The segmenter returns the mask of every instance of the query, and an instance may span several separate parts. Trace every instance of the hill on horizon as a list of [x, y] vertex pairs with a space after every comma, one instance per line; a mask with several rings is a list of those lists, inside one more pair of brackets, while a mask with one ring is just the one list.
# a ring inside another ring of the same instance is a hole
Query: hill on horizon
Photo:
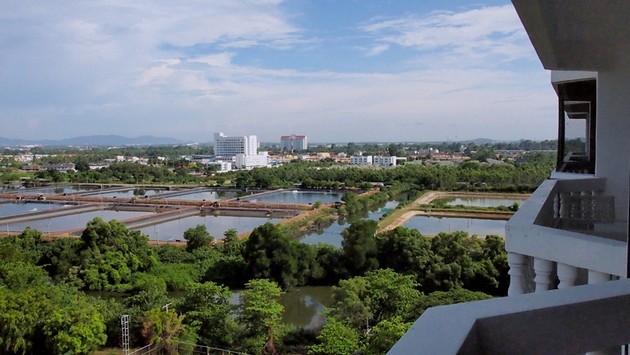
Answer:
[[15, 139], [0, 137], [0, 146], [40, 145], [43, 146], [118, 146], [141, 145], [158, 145], [181, 144], [185, 142], [174, 138], [168, 137], [140, 136], [136, 137], [127, 137], [116, 135], [93, 135], [91, 136], [82, 136], [71, 138], [57, 140]]

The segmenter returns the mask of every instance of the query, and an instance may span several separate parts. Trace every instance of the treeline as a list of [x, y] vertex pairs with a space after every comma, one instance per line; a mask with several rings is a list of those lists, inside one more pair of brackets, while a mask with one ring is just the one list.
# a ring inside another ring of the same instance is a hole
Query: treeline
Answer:
[[[168, 245], [150, 248], [146, 234], [129, 230], [118, 221], [105, 222], [97, 218], [88, 223], [80, 238], [44, 242], [40, 232], [28, 228], [19, 235], [0, 240], [0, 353], [88, 353], [102, 346], [118, 347], [120, 343], [120, 315], [129, 313], [132, 346], [155, 343], [167, 354], [184, 342], [255, 353], [332, 353], [344, 341], [343, 352], [383, 353], [429, 305], [504, 295], [507, 288], [507, 263], [502, 239], [495, 236], [478, 239], [459, 232], [426, 238], [417, 231], [401, 227], [377, 235], [375, 221], [357, 221], [344, 230], [342, 248], [325, 245], [307, 245], [290, 238], [277, 226], [269, 223], [256, 228], [247, 240], [239, 240], [234, 229], [226, 232], [222, 243], [213, 243], [213, 238], [202, 225], [185, 231], [186, 249]], [[328, 321], [323, 329], [313, 332], [289, 328], [281, 323], [282, 306], [278, 302], [280, 290], [303, 285], [335, 285], [335, 302], [327, 312]], [[229, 301], [234, 289], [242, 289], [239, 305], [234, 306]]]
[[[163, 165], [164, 162], [146, 165], [126, 162], [116, 163], [98, 170], [90, 170], [87, 157], [74, 157], [76, 170], [64, 173], [53, 170], [41, 171], [35, 174], [35, 178], [58, 183], [107, 183], [150, 184], [154, 183], [169, 184], [205, 184], [213, 186], [228, 186], [240, 188], [255, 188], [266, 189], [295, 187], [319, 189], [368, 188], [375, 184], [391, 185], [397, 183], [416, 185], [420, 189], [504, 191], [533, 191], [553, 170], [555, 161], [551, 155], [540, 153], [525, 155], [520, 163], [508, 162], [500, 164], [491, 164], [472, 161], [451, 165], [436, 164], [429, 161], [416, 161], [392, 168], [368, 168], [336, 163], [331, 161], [311, 162], [297, 160], [279, 167], [269, 168], [259, 168], [216, 174], [208, 169], [182, 160]], [[21, 176], [14, 168], [4, 167], [0, 172], [0, 181], [5, 182], [20, 180]]]
[[532, 156], [530, 160], [521, 164], [491, 164], [475, 162], [466, 162], [453, 166], [430, 164], [407, 164], [393, 168], [385, 169], [333, 165], [329, 166], [314, 166], [306, 162], [296, 162], [272, 169], [264, 168], [256, 168], [251, 170], [234, 172], [221, 175], [223, 179], [233, 180], [237, 188], [274, 188], [291, 187], [298, 183], [302, 188], [335, 189], [346, 187], [369, 187], [376, 183], [388, 185], [399, 183], [414, 185], [419, 189], [448, 190], [518, 191], [523, 192], [532, 191], [553, 171], [554, 161], [541, 156]]
[[113, 183], [136, 184], [150, 184], [154, 183], [169, 184], [184, 184], [193, 183], [198, 184], [206, 182], [207, 178], [204, 176], [191, 175], [186, 167], [177, 167], [173, 169], [169, 167], [161, 165], [146, 165], [128, 162], [120, 162], [95, 170], [77, 167], [77, 171], [59, 172], [55, 170], [46, 170], [36, 173], [35, 178], [51, 181], [57, 183], [102, 183], [109, 184]]

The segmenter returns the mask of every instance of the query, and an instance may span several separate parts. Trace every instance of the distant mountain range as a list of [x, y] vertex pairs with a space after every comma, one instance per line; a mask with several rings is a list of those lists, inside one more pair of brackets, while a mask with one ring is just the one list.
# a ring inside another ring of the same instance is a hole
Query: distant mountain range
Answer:
[[141, 145], [159, 145], [180, 144], [184, 143], [177, 139], [166, 137], [142, 136], [132, 138], [115, 135], [94, 135], [92, 136], [83, 136], [72, 138], [57, 140], [39, 140], [17, 139], [12, 139], [0, 137], [0, 147], [27, 145], [56, 146], [118, 146]]

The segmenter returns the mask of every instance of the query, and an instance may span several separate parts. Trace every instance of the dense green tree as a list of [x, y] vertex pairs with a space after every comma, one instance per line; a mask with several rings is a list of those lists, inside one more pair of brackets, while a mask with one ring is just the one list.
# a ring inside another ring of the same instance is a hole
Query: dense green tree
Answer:
[[19, 353], [61, 353], [84, 354], [90, 353], [106, 342], [105, 327], [102, 317], [95, 307], [83, 296], [77, 294], [71, 289], [54, 286], [33, 285], [33, 287], [15, 290], [0, 286], [0, 306], [2, 310], [0, 314], [0, 353], [14, 354]]
[[139, 273], [134, 276], [133, 282], [128, 291], [129, 296], [125, 298], [125, 303], [130, 307], [136, 307], [144, 311], [149, 309], [156, 308], [168, 303], [167, 290], [166, 281], [159, 275], [155, 275], [147, 273]]
[[367, 354], [374, 354], [374, 355], [387, 353], [393, 346], [407, 331], [411, 326], [413, 322], [403, 322], [401, 317], [397, 316], [387, 319], [385, 319], [372, 328], [370, 332], [367, 336], [367, 341], [362, 353]]
[[186, 250], [190, 252], [201, 247], [206, 247], [210, 245], [214, 239], [207, 230], [206, 225], [200, 224], [195, 227], [187, 229], [184, 233], [183, 237], [187, 241], [187, 245]]
[[383, 320], [397, 316], [407, 320], [419, 299], [421, 293], [416, 289], [417, 284], [412, 276], [399, 274], [389, 269], [378, 269], [363, 276], [340, 281], [339, 286], [333, 289], [334, 303], [330, 308], [332, 316], [350, 325], [357, 330], [365, 330], [369, 327], [377, 324]]
[[422, 236], [419, 231], [403, 227], [399, 227], [380, 234], [377, 239], [378, 245], [378, 257], [380, 268], [390, 268], [399, 273], [415, 275], [417, 282], [422, 286], [425, 282], [427, 275], [426, 271], [433, 259], [433, 254], [429, 239]]
[[115, 220], [106, 222], [97, 217], [90, 221], [87, 225], [81, 236], [82, 243], [79, 248], [82, 278], [88, 288], [93, 290], [112, 289], [122, 289], [129, 287], [133, 273], [147, 271], [158, 263], [157, 259], [152, 248], [148, 246], [148, 237], [138, 231], [130, 230], [123, 224]]
[[208, 346], [223, 348], [229, 348], [233, 345], [235, 338], [237, 329], [237, 325], [232, 315], [232, 307], [230, 300], [232, 293], [227, 287], [217, 285], [211, 282], [207, 282], [202, 284], [194, 284], [190, 286], [185, 295], [178, 303], [178, 307], [186, 316], [185, 323], [191, 325], [197, 329], [198, 339], [199, 343]]
[[343, 231], [343, 237], [342, 246], [348, 267], [349, 271], [355, 275], [359, 275], [378, 267], [378, 261], [377, 257], [378, 251], [376, 237], [377, 223], [372, 220], [360, 220]]
[[457, 288], [449, 291], [436, 291], [426, 295], [421, 296], [416, 309], [414, 312], [418, 317], [428, 308], [442, 305], [446, 305], [488, 299], [492, 298], [491, 296], [482, 292], [468, 290], [461, 288]]
[[49, 347], [54, 353], [61, 354], [88, 354], [93, 352], [96, 348], [105, 344], [107, 338], [104, 332], [106, 328], [101, 314], [97, 309], [87, 298], [79, 296], [75, 298], [70, 296], [72, 300], [61, 307], [56, 307], [49, 312], [46, 316], [43, 327], [43, 331], [46, 336]]
[[308, 354], [335, 355], [343, 355], [352, 354], [360, 348], [360, 337], [357, 331], [332, 317], [329, 317], [317, 338], [318, 344], [313, 345], [308, 348]]
[[470, 243], [467, 233], [463, 232], [454, 232], [452, 233], [440, 233], [431, 239], [431, 249], [435, 257], [433, 261], [428, 265], [429, 269], [425, 284], [423, 289], [426, 291], [441, 290], [448, 290], [461, 287], [467, 282], [473, 278], [475, 274], [474, 263], [469, 253], [468, 247]]
[[237, 312], [237, 319], [242, 329], [242, 339], [240, 343], [243, 347], [243, 350], [251, 353], [259, 353], [270, 354], [275, 353], [278, 339], [282, 337], [284, 330], [281, 320], [283, 307], [278, 301], [281, 291], [277, 284], [271, 281], [263, 279], [249, 281], [240, 295], [240, 302]]
[[250, 278], [267, 278], [279, 283], [283, 288], [287, 288], [297, 285], [300, 281], [299, 267], [300, 261], [299, 242], [290, 239], [285, 235], [281, 231], [276, 225], [270, 223], [267, 223], [254, 229], [245, 243], [243, 251], [243, 258], [247, 264], [246, 270]]
[[142, 319], [142, 328], [141, 333], [147, 344], [154, 344], [157, 348], [159, 352], [169, 354], [178, 354], [178, 342], [184, 340], [188, 340], [191, 335], [184, 324], [184, 316], [176, 313], [174, 307], [162, 309], [158, 307], [144, 312]]

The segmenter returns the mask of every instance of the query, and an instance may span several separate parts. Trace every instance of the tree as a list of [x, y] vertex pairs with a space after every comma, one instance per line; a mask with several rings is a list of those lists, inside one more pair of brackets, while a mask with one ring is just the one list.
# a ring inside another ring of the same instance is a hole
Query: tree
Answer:
[[184, 233], [183, 237], [187, 241], [187, 245], [186, 249], [189, 253], [196, 249], [209, 246], [214, 239], [207, 230], [206, 226], [199, 223], [196, 227], [187, 229]]
[[237, 325], [231, 314], [232, 310], [232, 306], [230, 300], [232, 293], [227, 287], [221, 286], [211, 282], [207, 282], [202, 284], [194, 284], [187, 291], [185, 296], [179, 303], [179, 308], [186, 316], [185, 323], [189, 324], [198, 329], [197, 334], [200, 343], [205, 345], [224, 348], [232, 346], [236, 335]]
[[411, 326], [413, 322], [403, 322], [401, 317], [397, 316], [382, 321], [375, 326], [367, 336], [367, 342], [363, 352], [365, 354], [386, 354], [393, 346], [407, 331]]
[[396, 273], [390, 269], [380, 269], [368, 273], [364, 276], [340, 281], [339, 286], [333, 288], [334, 304], [330, 307], [332, 316], [343, 321], [357, 330], [363, 330], [391, 317], [399, 316], [405, 319], [412, 317], [411, 313], [419, 299], [420, 295], [416, 288], [417, 284], [412, 275], [403, 275]]
[[99, 347], [105, 344], [107, 337], [104, 332], [106, 328], [102, 317], [98, 310], [84, 297], [78, 296], [75, 301], [64, 307], [55, 307], [45, 318], [43, 330], [47, 337], [51, 348], [55, 353], [64, 354], [87, 354], [91, 353]]
[[435, 258], [428, 266], [428, 271], [425, 285], [423, 287], [425, 291], [429, 291], [440, 290], [444, 291], [463, 286], [467, 281], [472, 279], [475, 274], [474, 263], [469, 253], [471, 243], [476, 243], [476, 241], [472, 241], [465, 232], [455, 232], [451, 233], [440, 233], [431, 239], [431, 248]]
[[185, 316], [177, 314], [173, 308], [167, 308], [165, 311], [158, 307], [145, 312], [142, 317], [142, 326], [141, 333], [148, 344], [153, 344], [157, 346], [159, 352], [164, 352], [168, 354], [177, 354], [178, 341], [186, 336], [185, 327], [183, 323]]
[[337, 355], [342, 355], [351, 354], [359, 349], [359, 333], [354, 329], [332, 317], [329, 317], [317, 338], [319, 343], [311, 346], [308, 349], [308, 354]]
[[377, 221], [369, 220], [361, 220], [349, 226], [342, 234], [344, 238], [342, 242], [342, 246], [349, 271], [356, 275], [362, 274], [368, 271], [378, 268], [378, 261], [377, 257], [378, 251], [375, 237], [377, 228]]
[[236, 229], [232, 228], [225, 231], [224, 234], [222, 249], [223, 254], [230, 256], [240, 255], [244, 244], [241, 240], [238, 239], [238, 234]]
[[470, 291], [462, 288], [459, 288], [448, 291], [436, 291], [426, 295], [421, 295], [417, 308], [414, 313], [419, 317], [428, 308], [442, 305], [446, 305], [488, 299], [493, 298], [489, 295], [481, 292]]
[[243, 329], [242, 334], [244, 338], [242, 342], [245, 351], [253, 353], [257, 353], [262, 352], [266, 354], [275, 354], [276, 342], [281, 337], [284, 332], [281, 320], [283, 307], [278, 301], [281, 291], [277, 284], [267, 279], [250, 280], [246, 285], [240, 296], [240, 303], [238, 307], [237, 318], [239, 323]]
[[247, 272], [251, 278], [267, 278], [279, 283], [283, 288], [287, 288], [297, 285], [299, 280], [299, 268], [298, 261], [299, 257], [298, 242], [290, 239], [275, 225], [271, 223], [267, 223], [254, 229], [245, 243], [243, 251], [243, 258], [247, 264]]
[[0, 287], [0, 306], [2, 310], [0, 314], [0, 353], [62, 353], [85, 354], [90, 353], [98, 347], [105, 344], [106, 339], [104, 322], [99, 312], [85, 297], [77, 294], [75, 290], [60, 286], [48, 286], [34, 285], [33, 287], [16, 290]]
[[415, 275], [417, 282], [422, 286], [425, 282], [427, 266], [430, 264], [433, 258], [430, 241], [415, 230], [404, 227], [397, 227], [394, 229], [380, 234], [377, 239], [378, 245], [378, 254], [379, 266], [382, 268], [390, 268], [399, 273]]
[[83, 280], [88, 288], [92, 290], [113, 289], [123, 290], [129, 287], [134, 273], [148, 271], [158, 262], [153, 250], [148, 245], [148, 237], [140, 232], [128, 229], [124, 224], [115, 220], [107, 222], [97, 217], [90, 221], [87, 225], [81, 236], [82, 243], [79, 247], [81, 274]]

